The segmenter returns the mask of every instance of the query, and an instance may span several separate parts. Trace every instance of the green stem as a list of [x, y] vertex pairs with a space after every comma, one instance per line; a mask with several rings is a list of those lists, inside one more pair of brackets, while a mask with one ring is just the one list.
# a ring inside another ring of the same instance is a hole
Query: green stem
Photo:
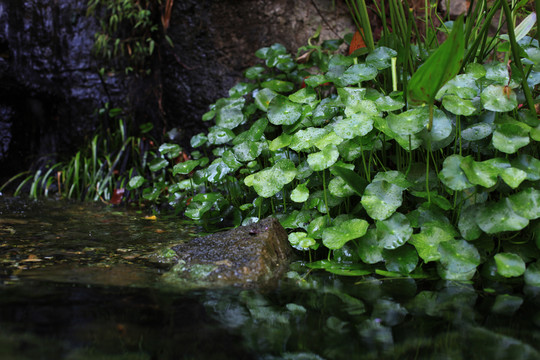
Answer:
[[[501, 1], [502, 5], [507, 21], [508, 37], [509, 36], [511, 47], [515, 65], [522, 78], [522, 84], [523, 90], [527, 101], [527, 105], [532, 113], [535, 109], [534, 105], [534, 101], [528, 85], [526, 76], [523, 72], [523, 67], [520, 59], [519, 50], [515, 37], [514, 26], [513, 27], [512, 15], [507, 1]], [[538, 3], [538, 0], [535, 2]]]
[[327, 191], [325, 175], [326, 170], [323, 170], [323, 189], [324, 199], [326, 210], [326, 214], [330, 225], [331, 221], [331, 219], [329, 213], [330, 210], [329, 209], [327, 197]]

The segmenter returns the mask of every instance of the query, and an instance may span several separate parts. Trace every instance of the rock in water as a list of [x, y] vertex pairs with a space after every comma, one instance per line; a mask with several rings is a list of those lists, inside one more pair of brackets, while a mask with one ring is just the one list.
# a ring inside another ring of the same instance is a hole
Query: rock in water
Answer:
[[291, 251], [286, 232], [277, 219], [271, 217], [261, 220], [257, 223], [227, 231], [196, 238], [186, 243], [173, 247], [179, 258], [178, 262], [164, 278], [169, 282], [179, 282], [184, 285], [190, 287], [222, 285], [257, 286], [268, 286], [275, 283], [286, 268]]

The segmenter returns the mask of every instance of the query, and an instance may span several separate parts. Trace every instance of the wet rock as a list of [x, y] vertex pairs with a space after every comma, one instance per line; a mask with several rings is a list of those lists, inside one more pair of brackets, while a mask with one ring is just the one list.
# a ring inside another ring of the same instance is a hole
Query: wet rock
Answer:
[[164, 278], [167, 282], [178, 282], [197, 286], [233, 285], [248, 286], [269, 286], [276, 282], [287, 266], [291, 249], [287, 239], [287, 234], [276, 218], [266, 218], [257, 223], [237, 228], [232, 230], [194, 239], [186, 243], [173, 247], [178, 256], [178, 262]]

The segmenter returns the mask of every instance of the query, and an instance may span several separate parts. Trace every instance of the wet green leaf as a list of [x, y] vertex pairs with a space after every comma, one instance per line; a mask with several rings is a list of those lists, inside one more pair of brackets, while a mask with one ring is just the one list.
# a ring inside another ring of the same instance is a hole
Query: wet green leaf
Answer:
[[384, 180], [390, 183], [398, 186], [402, 188], [402, 189], [406, 189], [412, 186], [412, 182], [408, 181], [405, 174], [399, 171], [391, 170], [392, 171], [378, 172], [373, 179], [372, 182], [380, 181]]
[[[445, 95], [453, 95], [458, 97], [461, 99], [472, 99], [478, 95], [479, 89], [476, 83], [475, 78], [472, 74], [460, 74], [455, 77], [447, 82], [439, 91], [436, 96], [437, 100]], [[485, 72], [485, 69], [481, 66], [483, 71]]]
[[165, 144], [160, 145], [159, 150], [162, 155], [168, 157], [166, 158], [172, 159], [177, 158], [181, 151], [182, 151], [181, 147], [177, 144], [163, 143]]
[[395, 249], [401, 246], [407, 242], [413, 233], [413, 230], [408, 219], [403, 214], [395, 212], [389, 219], [381, 221], [376, 221], [377, 237], [382, 247], [386, 249]]
[[329, 145], [322, 150], [318, 152], [314, 153], [308, 155], [307, 161], [311, 169], [315, 171], [321, 171], [333, 165], [337, 160], [339, 156], [339, 153], [335, 145]]
[[275, 125], [292, 125], [299, 119], [302, 114], [302, 107], [300, 104], [294, 103], [288, 100], [285, 96], [281, 95], [276, 95], [270, 102], [268, 109], [268, 118], [270, 122]]
[[461, 135], [463, 139], [470, 141], [476, 141], [485, 138], [490, 135], [493, 131], [492, 125], [485, 123], [478, 123], [470, 126], [463, 130], [462, 129]]
[[304, 250], [308, 249], [313, 246], [316, 245], [316, 241], [312, 238], [308, 237], [308, 234], [304, 232], [293, 232], [288, 235], [288, 239], [291, 245], [298, 250]]
[[203, 132], [192, 137], [190, 141], [191, 146], [195, 148], [200, 146], [207, 142], [207, 137]]
[[476, 206], [473, 205], [462, 209], [458, 223], [458, 227], [461, 235], [464, 239], [469, 241], [478, 239], [481, 235], [482, 231], [476, 222], [476, 215], [478, 211]]
[[525, 263], [519, 255], [511, 253], [499, 253], [494, 256], [494, 258], [497, 268], [497, 273], [505, 277], [514, 277], [521, 276], [525, 271]]
[[405, 104], [402, 97], [398, 98], [394, 98], [390, 96], [381, 96], [375, 100], [375, 103], [379, 111], [394, 111], [402, 109], [405, 105]]
[[402, 136], [411, 135], [418, 133], [423, 129], [424, 129], [428, 122], [428, 111], [427, 107], [420, 107], [401, 113], [397, 115], [393, 114], [389, 114], [386, 119], [389, 127], [393, 132]]
[[254, 80], [260, 78], [262, 73], [266, 70], [265, 69], [263, 66], [257, 65], [249, 68], [244, 72], [244, 76], [249, 79], [252, 80]]
[[366, 64], [373, 66], [379, 70], [385, 69], [391, 66], [391, 57], [397, 57], [397, 52], [391, 48], [380, 46], [375, 49], [367, 55], [366, 60]]
[[528, 188], [518, 193], [512, 195], [508, 198], [513, 211], [517, 214], [527, 219], [532, 220], [536, 219], [540, 217], [540, 190], [532, 188]]
[[537, 262], [529, 264], [524, 274], [524, 280], [527, 285], [531, 286], [540, 287], [540, 261], [537, 261]]
[[343, 139], [337, 135], [334, 131], [330, 131], [328, 132], [327, 132], [322, 136], [314, 140], [313, 144], [320, 150], [322, 150], [327, 147], [329, 146], [336, 145], [336, 146], [343, 142]]
[[213, 161], [211, 165], [210, 165], [204, 169], [200, 170], [195, 173], [196, 177], [201, 180], [205, 180], [209, 182], [214, 183], [218, 182], [223, 179], [226, 175], [233, 170], [225, 164], [221, 158], [218, 158]]
[[347, 183], [343, 178], [339, 177], [335, 177], [329, 182], [328, 187], [328, 191], [333, 195], [337, 197], [349, 197], [355, 194], [355, 192]]
[[367, 180], [366, 180], [352, 170], [337, 165], [332, 168], [332, 171], [342, 178], [356, 193], [356, 194], [361, 196], [364, 192], [365, 188], [368, 184]]
[[527, 175], [524, 171], [516, 168], [510, 167], [503, 169], [499, 174], [503, 181], [513, 189], [515, 189], [526, 179]]
[[309, 195], [309, 191], [306, 185], [307, 184], [302, 183], [297, 186], [291, 193], [290, 197], [292, 201], [297, 202], [304, 202], [308, 199]]
[[271, 167], [255, 173], [252, 178], [246, 177], [244, 181], [248, 186], [253, 186], [258, 195], [267, 198], [273, 196], [283, 188], [283, 186], [291, 182], [296, 177], [296, 171], [293, 161], [286, 159], [278, 160], [275, 165]]
[[230, 129], [234, 129], [239, 125], [245, 120], [242, 110], [244, 103], [244, 98], [235, 98], [231, 99], [220, 99], [216, 104], [216, 125], [222, 128]]
[[342, 79], [344, 85], [348, 85], [360, 83], [360, 82], [374, 79], [377, 75], [377, 69], [371, 65], [363, 64], [354, 64], [347, 69], [343, 74]]
[[219, 193], [206, 193], [204, 194], [198, 194], [193, 197], [184, 214], [192, 219], [197, 220], [201, 219], [205, 213], [209, 211], [214, 205], [217, 202], [224, 197]]
[[256, 84], [239, 82], [235, 85], [229, 90], [229, 96], [232, 98], [243, 96], [247, 94], [252, 91], [255, 87], [255, 85]]
[[486, 69], [485, 68], [482, 64], [472, 62], [474, 63], [468, 63], [465, 69], [466, 73], [470, 75], [475, 79], [479, 79], [485, 77], [486, 73]]
[[235, 135], [230, 129], [224, 128], [217, 126], [213, 126], [210, 130], [207, 136], [208, 136], [208, 142], [211, 144], [215, 145], [219, 145], [224, 144], [232, 140], [235, 136]]
[[442, 103], [445, 109], [456, 115], [463, 115], [468, 116], [474, 113], [476, 109], [471, 100], [461, 98], [456, 95], [445, 95], [443, 99]]
[[412, 272], [416, 267], [418, 263], [418, 255], [414, 247], [407, 245], [405, 245], [393, 250], [383, 250], [383, 255], [386, 265], [387, 270], [403, 274], [408, 274]]
[[318, 75], [312, 75], [308, 77], [304, 80], [305, 84], [313, 88], [325, 83], [328, 82], [328, 81], [325, 76], [321, 74], [316, 74]]
[[272, 141], [269, 146], [269, 150], [271, 151], [275, 151], [279, 149], [284, 147], [289, 146], [292, 140], [293, 136], [285, 133], [282, 133], [282, 134], [273, 140]]
[[454, 239], [454, 235], [443, 226], [439, 226], [438, 223], [427, 223], [422, 226], [421, 232], [417, 234], [413, 234], [409, 241], [416, 249], [420, 257], [426, 263], [432, 261], [436, 261], [440, 259], [439, 246], [440, 243]]
[[530, 140], [528, 133], [528, 131], [521, 126], [517, 124], [509, 123], [502, 123], [504, 124], [499, 124], [493, 134], [492, 141], [495, 148], [505, 153], [512, 154], [516, 152], [519, 149], [529, 144]]
[[390, 217], [402, 203], [402, 199], [403, 187], [398, 186], [383, 180], [381, 181], [374, 181], [367, 186], [361, 200], [362, 205], [365, 209], [370, 217], [376, 220], [384, 220]]
[[161, 170], [169, 165], [169, 164], [168, 160], [161, 158], [154, 158], [149, 164], [149, 168], [152, 172], [156, 172]]
[[510, 90], [510, 92], [506, 94], [504, 86], [496, 85], [490, 85], [482, 91], [481, 96], [481, 100], [483, 105], [485, 109], [496, 112], [507, 112], [512, 110], [518, 105], [516, 96], [515, 92]]
[[383, 248], [380, 245], [378, 241], [375, 229], [369, 229], [364, 236], [357, 240], [358, 248], [358, 254], [363, 262], [369, 264], [374, 264], [385, 260], [382, 255]]
[[351, 219], [343, 222], [338, 226], [334, 226], [324, 229], [322, 235], [322, 239], [323, 243], [327, 248], [332, 249], [339, 249], [347, 242], [354, 239], [364, 236], [367, 230], [369, 224], [365, 220], [357, 219]]
[[179, 174], [183, 174], [184, 175], [188, 174], [199, 164], [199, 160], [187, 160], [187, 161], [176, 164], [173, 168], [173, 175]]
[[260, 110], [265, 112], [268, 111], [268, 110], [270, 103], [274, 97], [278, 95], [277, 93], [269, 89], [266, 88], [259, 91], [258, 90], [254, 96], [254, 102]]
[[300, 130], [293, 134], [289, 146], [292, 149], [296, 151], [301, 151], [310, 148], [314, 146], [316, 141], [321, 138], [329, 132], [329, 130], [321, 128], [310, 127], [304, 130]]
[[506, 198], [498, 202], [487, 204], [479, 208], [476, 217], [476, 221], [479, 227], [486, 233], [491, 234], [507, 231], [517, 231], [522, 229], [528, 225], [529, 220], [519, 215], [513, 210], [511, 202]]
[[328, 217], [326, 216], [318, 216], [311, 221], [308, 226], [307, 229], [309, 236], [314, 238], [317, 239], [321, 239], [323, 230], [327, 227], [328, 221]]
[[233, 150], [234, 154], [239, 161], [243, 162], [247, 162], [255, 159], [259, 156], [263, 149], [264, 144], [260, 142], [245, 142], [234, 146], [232, 150]]
[[457, 155], [452, 155], [446, 158], [443, 163], [443, 168], [439, 175], [439, 179], [449, 188], [453, 190], [464, 190], [474, 186], [467, 178], [464, 171], [461, 168], [461, 163], [464, 157]]
[[303, 104], [312, 104], [316, 102], [317, 100], [317, 95], [314, 89], [309, 87], [306, 87], [301, 89], [294, 93], [288, 96], [288, 99], [293, 102]]
[[512, 166], [521, 170], [525, 171], [527, 178], [527, 180], [534, 181], [540, 180], [540, 160], [539, 160], [528, 154], [521, 154], [511, 162]]
[[143, 185], [145, 181], [144, 177], [139, 175], [136, 175], [129, 180], [128, 187], [130, 189], [136, 189]]
[[448, 117], [443, 111], [438, 109], [434, 109], [433, 119], [433, 123], [431, 131], [427, 131], [427, 129], [423, 129], [420, 134], [422, 138], [424, 138], [426, 143], [428, 142], [428, 138], [431, 142], [432, 148], [435, 143], [446, 140], [452, 135], [453, 129], [451, 120]]
[[373, 122], [372, 118], [366, 115], [361, 113], [356, 113], [358, 114], [353, 114], [346, 118], [342, 118], [335, 123], [334, 129], [335, 133], [343, 139], [351, 139], [358, 136], [363, 136], [370, 132], [373, 128]]
[[477, 185], [480, 185], [487, 188], [494, 186], [496, 184], [499, 171], [499, 169], [488, 161], [481, 162], [477, 162], [473, 160], [472, 156], [468, 156], [461, 159], [461, 163], [460, 166], [470, 182]]
[[467, 278], [469, 272], [475, 271], [480, 262], [480, 256], [476, 247], [472, 244], [464, 240], [452, 240], [439, 243], [440, 261], [441, 266], [449, 272], [447, 273], [454, 275], [452, 279], [456, 279], [463, 275]]
[[289, 92], [293, 90], [294, 88], [294, 84], [290, 82], [276, 79], [271, 80], [260, 83], [263, 88], [267, 88], [279, 93], [284, 92]]

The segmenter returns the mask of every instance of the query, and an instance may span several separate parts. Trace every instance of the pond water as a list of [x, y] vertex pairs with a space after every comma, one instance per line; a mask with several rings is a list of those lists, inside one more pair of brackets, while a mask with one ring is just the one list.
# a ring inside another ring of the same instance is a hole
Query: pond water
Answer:
[[294, 262], [278, 288], [261, 290], [236, 288], [185, 290], [161, 280], [169, 267], [166, 248], [187, 240], [201, 230], [174, 217], [149, 217], [141, 212], [121, 210], [95, 204], [23, 201], [0, 197], [0, 359], [381, 359], [540, 359], [540, 291], [536, 288], [525, 288], [520, 284], [474, 284], [439, 281], [415, 281], [408, 279], [348, 278], [306, 269], [301, 262]]

